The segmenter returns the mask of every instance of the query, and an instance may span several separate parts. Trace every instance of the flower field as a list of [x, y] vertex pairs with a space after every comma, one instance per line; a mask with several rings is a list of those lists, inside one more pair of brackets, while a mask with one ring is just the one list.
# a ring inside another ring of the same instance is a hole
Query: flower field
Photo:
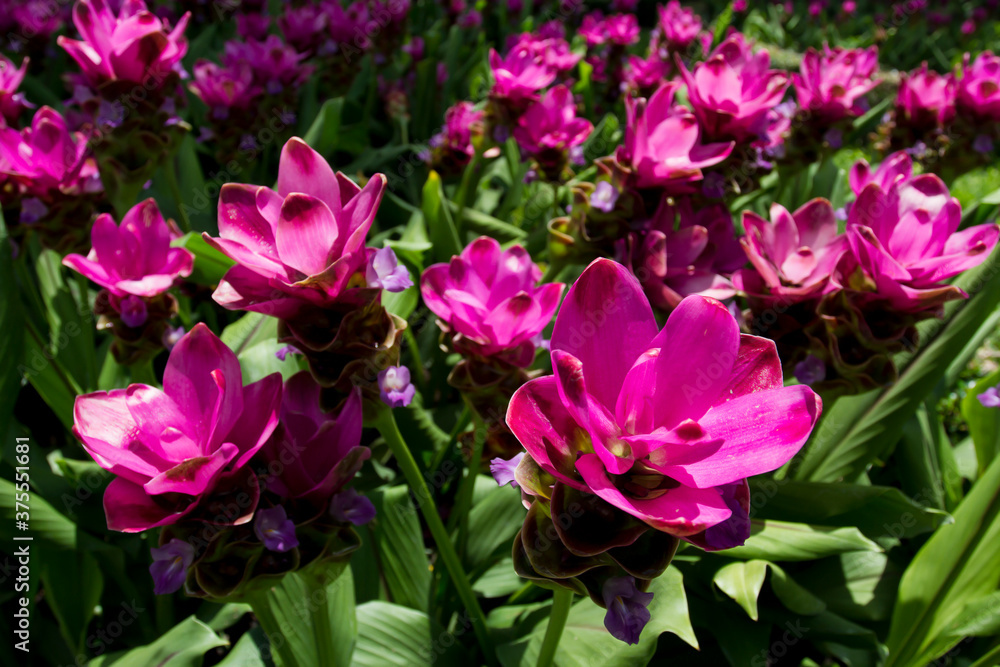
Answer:
[[993, 667], [1000, 656], [1000, 2], [865, 1], [423, 0], [0, 0], [0, 597], [3, 665], [227, 667], [471, 666]]

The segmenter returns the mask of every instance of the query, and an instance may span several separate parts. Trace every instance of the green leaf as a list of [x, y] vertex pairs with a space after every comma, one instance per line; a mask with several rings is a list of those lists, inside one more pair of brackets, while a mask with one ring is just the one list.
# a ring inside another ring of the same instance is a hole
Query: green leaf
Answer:
[[435, 260], [441, 262], [448, 261], [452, 256], [460, 254], [462, 247], [449, 207], [444, 204], [445, 200], [439, 175], [432, 169], [423, 188], [422, 208], [432, 244], [432, 253]]
[[218, 667], [269, 667], [274, 665], [264, 657], [270, 658], [270, 651], [267, 639], [261, 627], [255, 627], [243, 635], [232, 649], [218, 665]]
[[213, 649], [229, 643], [192, 615], [177, 625], [152, 644], [125, 652], [103, 655], [89, 662], [89, 667], [201, 667], [204, 654]]
[[971, 636], [986, 637], [993, 637], [1000, 636], [1000, 590], [967, 604], [959, 615], [947, 630], [948, 634], [960, 640]]
[[22, 368], [26, 378], [67, 429], [73, 429], [73, 408], [76, 395], [81, 392], [58, 366], [51, 361], [53, 354], [29, 321], [24, 321], [26, 335], [24, 341], [24, 363]]
[[866, 552], [853, 552], [820, 561], [796, 575], [797, 580], [824, 601], [830, 611], [847, 618], [861, 622], [879, 621], [888, 619], [892, 610], [895, 594], [902, 572], [885, 554]]
[[284, 361], [278, 358], [275, 354], [285, 346], [276, 340], [261, 342], [245, 350], [238, 355], [244, 384], [249, 384], [260, 380], [274, 373], [279, 373], [285, 381], [302, 369], [298, 363], [302, 355], [288, 355]]
[[996, 459], [987, 469], [954, 512], [955, 523], [940, 527], [918, 552], [904, 573], [899, 588], [887, 644], [890, 651], [887, 667], [925, 665], [951, 648], [960, 640], [947, 632], [964, 613], [966, 605], [995, 592], [1000, 584], [1000, 562], [995, 549], [1000, 540], [1000, 459]]
[[[689, 617], [687, 600], [680, 571], [672, 566], [652, 582], [649, 591], [655, 595], [649, 605], [651, 619], [644, 629], [636, 645], [627, 645], [611, 636], [604, 626], [605, 610], [595, 604], [587, 597], [573, 604], [557, 650], [556, 664], [560, 667], [590, 667], [594, 665], [605, 665], [609, 667], [626, 667], [647, 664], [655, 651], [658, 637], [662, 632], [671, 632], [696, 649], [698, 645]], [[498, 656], [503, 667], [524, 666], [535, 666], [548, 622], [539, 622], [527, 636], [498, 647]]]
[[757, 601], [767, 573], [767, 562], [762, 560], [752, 560], [745, 562], [735, 562], [725, 565], [716, 572], [713, 578], [713, 582], [716, 586], [739, 604], [755, 622], [758, 618]]
[[336, 150], [340, 134], [342, 116], [344, 101], [342, 97], [327, 99], [321, 107], [319, 112], [303, 139], [312, 148], [322, 155], [329, 156]]
[[518, 576], [514, 570], [512, 558], [508, 557], [500, 560], [480, 576], [473, 583], [473, 590], [484, 597], [491, 598], [509, 596], [525, 585], [526, 581]]
[[773, 563], [767, 563], [771, 573], [771, 586], [775, 594], [785, 607], [795, 613], [802, 615], [816, 615], [822, 613], [826, 610], [826, 603], [795, 581], [781, 568]]
[[79, 280], [81, 304], [72, 294], [64, 278], [65, 272], [60, 255], [52, 249], [42, 249], [36, 266], [40, 293], [46, 308], [46, 318], [49, 324], [49, 337], [46, 343], [56, 355], [56, 362], [67, 374], [75, 386], [85, 391], [95, 388], [98, 372], [94, 347], [94, 325], [90, 306], [87, 301], [86, 280]]
[[17, 531], [15, 524], [15, 513], [25, 511], [23, 504], [19, 509], [16, 505], [16, 488], [13, 482], [0, 478], [0, 539], [6, 544], [11, 544], [15, 535], [22, 535], [30, 534], [34, 539], [34, 544], [40, 544], [51, 550], [76, 550], [80, 548], [90, 549], [104, 547], [103, 543], [85, 532], [65, 516], [54, 509], [46, 500], [36, 493], [31, 493], [29, 502], [30, 510], [29, 533]]
[[260, 313], [249, 312], [235, 322], [225, 327], [220, 337], [223, 343], [227, 346], [237, 355], [259, 343], [277, 340], [277, 320]]
[[475, 500], [469, 513], [469, 531], [466, 552], [466, 560], [472, 568], [478, 567], [487, 561], [498, 549], [503, 548], [505, 554], [509, 555], [511, 542], [523, 523], [526, 514], [518, 492], [508, 486], [499, 487], [490, 479], [491, 486], [484, 496]]
[[220, 604], [205, 602], [199, 610], [197, 614], [198, 619], [215, 631], [220, 632], [230, 627], [251, 611], [250, 605], [243, 603], [232, 603]]
[[457, 205], [449, 201], [447, 205], [448, 209], [456, 215], [460, 215], [465, 228], [479, 234], [493, 237], [502, 242], [523, 240], [529, 235], [526, 231], [473, 208], [467, 207], [460, 211]]
[[175, 247], [184, 247], [194, 255], [194, 266], [191, 275], [186, 279], [193, 283], [210, 286], [216, 286], [228, 270], [234, 263], [231, 259], [206, 243], [200, 234], [191, 232], [173, 241], [171, 245]]
[[930, 531], [952, 520], [948, 514], [922, 505], [903, 494], [898, 488], [879, 486], [867, 486], [843, 483], [803, 482], [784, 479], [774, 480], [759, 479], [751, 481], [751, 497], [756, 517], [806, 523], [812, 522], [830, 526], [855, 526], [869, 537], [889, 536], [908, 538]]
[[974, 444], [980, 477], [986, 469], [1000, 454], [1000, 411], [996, 408], [985, 408], [978, 399], [978, 395], [984, 392], [989, 388], [1000, 384], [1000, 369], [977, 382], [975, 386], [969, 389], [961, 404], [961, 412], [969, 427], [969, 432]]
[[857, 528], [823, 526], [768, 520], [752, 519], [751, 524], [751, 535], [744, 545], [720, 552], [724, 556], [743, 559], [761, 559], [773, 561], [804, 561], [854, 551], [864, 551], [881, 552], [881, 547], [864, 536]]
[[[211, 185], [206, 184], [200, 163], [194, 136], [189, 132], [181, 142], [173, 164], [169, 162], [163, 167], [176, 170], [178, 187], [180, 198], [178, 214], [186, 214], [194, 233], [208, 232], [213, 235], [217, 234], [217, 191], [225, 181], [223, 175], [215, 176]], [[240, 168], [230, 175], [235, 177], [243, 169]]]
[[103, 585], [103, 576], [96, 560], [87, 552], [50, 551], [44, 554], [41, 576], [45, 592], [45, 598], [57, 619], [63, 636], [74, 654], [82, 654], [88, 626], [100, 601]]
[[424, 611], [428, 610], [431, 580], [431, 570], [425, 551], [422, 531], [417, 511], [411, 500], [408, 486], [396, 486], [377, 490], [369, 495], [376, 508], [376, 518], [371, 522], [379, 560], [386, 584], [394, 601], [401, 605]]
[[358, 630], [357, 641], [352, 663], [353, 667], [383, 667], [391, 665], [407, 667], [432, 663], [437, 653], [431, 641], [430, 620], [426, 613], [398, 605], [380, 601], [371, 601], [357, 607]]
[[904, 425], [946, 373], [953, 358], [964, 349], [966, 341], [977, 333], [982, 322], [990, 317], [1000, 302], [1000, 250], [995, 250], [983, 265], [962, 275], [955, 284], [973, 296], [967, 300], [946, 304], [944, 320], [929, 320], [918, 324], [919, 339], [922, 343], [918, 353], [897, 355], [897, 365], [904, 368], [895, 384], [884, 390], [874, 390], [861, 395], [839, 398], [825, 414], [806, 446], [794, 460], [792, 467], [794, 477], [801, 480], [828, 481], [857, 478], [876, 459], [886, 455], [901, 435]]

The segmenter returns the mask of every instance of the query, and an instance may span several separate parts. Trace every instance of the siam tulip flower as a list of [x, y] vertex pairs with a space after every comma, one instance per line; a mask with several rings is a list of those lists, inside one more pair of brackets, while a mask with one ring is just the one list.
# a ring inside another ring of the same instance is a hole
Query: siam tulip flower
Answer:
[[811, 48], [806, 51], [801, 64], [801, 73], [792, 75], [799, 105], [803, 110], [807, 110], [821, 122], [834, 122], [847, 117], [858, 117], [866, 111], [864, 96], [881, 82], [871, 78], [877, 68], [877, 46], [866, 49], [849, 49], [824, 47], [822, 54]]
[[453, 343], [460, 352], [486, 357], [500, 357], [518, 367], [528, 367], [534, 358], [536, 337], [549, 323], [558, 305], [564, 286], [558, 283], [536, 284], [541, 277], [541, 272], [525, 249], [517, 244], [504, 251], [495, 239], [480, 236], [448, 263], [435, 264], [425, 270], [421, 279], [421, 292], [428, 307], [440, 320], [440, 326], [453, 335]]
[[366, 271], [366, 280], [368, 287], [381, 289], [395, 293], [401, 292], [413, 285], [409, 272], [405, 266], [399, 264], [396, 255], [391, 247], [387, 246], [381, 249], [369, 249], [370, 259]]
[[628, 56], [625, 71], [625, 80], [631, 89], [643, 93], [647, 91], [655, 91], [666, 77], [669, 70], [669, 63], [661, 59], [655, 54], [651, 54], [647, 60], [634, 55]]
[[608, 42], [615, 45], [624, 47], [636, 43], [639, 39], [640, 31], [637, 19], [634, 14], [617, 14], [607, 17], [604, 21], [603, 28]]
[[[116, 476], [105, 491], [104, 504], [109, 530], [137, 532], [174, 523], [193, 513], [201, 501], [210, 498], [217, 489], [229, 488], [249, 472], [244, 467], [277, 427], [281, 390], [280, 374], [274, 374], [244, 387], [237, 356], [203, 324], [197, 324], [172, 350], [163, 375], [163, 391], [143, 384], [77, 396], [74, 409], [74, 432], [97, 463]], [[237, 525], [249, 521], [258, 497], [255, 483], [247, 483], [250, 501], [243, 516], [229, 518]]]
[[575, 147], [582, 145], [593, 130], [593, 126], [587, 119], [576, 117], [576, 107], [572, 93], [566, 86], [558, 85], [546, 92], [539, 101], [531, 105], [519, 119], [513, 133], [523, 152], [537, 161], [541, 167], [552, 180], [557, 180], [566, 163], [569, 151]]
[[[298, 7], [290, 5], [285, 5], [284, 14], [278, 19], [278, 23], [285, 38], [295, 49], [302, 53], [308, 53], [317, 50], [329, 33], [329, 26], [330, 14], [324, 7], [312, 4], [306, 4]], [[263, 39], [263, 35], [255, 38]]]
[[658, 6], [659, 16], [658, 28], [668, 49], [674, 52], [685, 52], [697, 39], [702, 27], [702, 20], [689, 8], [682, 8], [678, 0], [671, 0], [664, 6]]
[[180, 539], [174, 538], [162, 546], [150, 549], [153, 560], [149, 570], [154, 582], [154, 595], [161, 595], [171, 594], [182, 588], [186, 579], [187, 571], [194, 559], [195, 551], [192, 545]]
[[279, 505], [268, 509], [260, 509], [255, 513], [254, 530], [255, 534], [268, 550], [283, 553], [300, 546], [295, 533], [295, 523], [288, 518], [284, 507]]
[[184, 14], [173, 29], [148, 10], [144, 0], [125, 0], [117, 17], [104, 0], [78, 0], [73, 12], [73, 20], [84, 41], [79, 41], [60, 36], [57, 41], [80, 66], [87, 81], [95, 89], [111, 81], [148, 86], [150, 81], [162, 85], [167, 76], [177, 67], [187, 51], [187, 43], [184, 34], [191, 13]]
[[9, 127], [0, 127], [0, 172], [12, 177], [21, 187], [25, 195], [38, 198], [44, 202], [50, 202], [59, 195], [76, 196], [86, 193], [100, 192], [101, 185], [96, 164], [88, 155], [87, 139], [81, 132], [69, 132], [65, 118], [48, 106], [42, 108], [33, 116], [31, 126], [19, 131]]
[[15, 68], [13, 62], [4, 56], [0, 54], [0, 114], [8, 126], [16, 127], [19, 116], [24, 109], [34, 106], [28, 103], [22, 93], [17, 92], [26, 75], [29, 62], [27, 57], [23, 59], [20, 67]]
[[555, 498], [570, 490], [596, 494], [602, 500], [655, 529], [713, 551], [738, 546], [749, 537], [749, 495], [746, 478], [777, 469], [798, 453], [820, 416], [821, 400], [806, 386], [783, 387], [781, 367], [774, 343], [742, 333], [730, 310], [716, 300], [700, 296], [686, 297], [672, 313], [661, 331], [637, 280], [621, 264], [598, 258], [583, 273], [568, 293], [556, 321], [551, 343], [554, 375], [530, 380], [512, 396], [506, 422], [544, 476], [521, 475], [526, 459], [518, 466], [517, 482], [532, 495]]
[[789, 82], [788, 73], [769, 69], [770, 57], [765, 49], [754, 54], [750, 45], [741, 34], [735, 33], [718, 46], [709, 56], [707, 61], [695, 66], [692, 74], [678, 57], [674, 57], [687, 88], [689, 101], [706, 136], [712, 140], [725, 140], [745, 141], [757, 139], [766, 133], [768, 122], [768, 112], [781, 102]]
[[989, 387], [985, 392], [977, 395], [977, 398], [982, 406], [988, 408], [995, 408], [1000, 407], [1000, 387]]
[[641, 632], [652, 616], [647, 608], [653, 597], [653, 593], [638, 591], [634, 577], [629, 576], [609, 578], [604, 584], [602, 592], [607, 612], [604, 623], [609, 632], [616, 638], [630, 645], [638, 643]]
[[110, 291], [115, 296], [152, 297], [166, 291], [181, 277], [187, 277], [192, 272], [194, 259], [191, 252], [183, 248], [172, 248], [171, 240], [181, 237], [178, 229], [164, 220], [154, 200], [150, 198], [138, 204], [126, 213], [120, 226], [116, 225], [111, 215], [106, 213], [98, 216], [91, 231], [92, 249], [86, 257], [76, 254], [67, 255], [63, 263]]
[[445, 123], [441, 131], [431, 139], [430, 144], [436, 155], [435, 163], [440, 163], [448, 167], [447, 171], [459, 171], [465, 167], [475, 154], [475, 148], [472, 143], [473, 133], [482, 133], [483, 111], [475, 109], [471, 102], [459, 101], [445, 112]]
[[955, 115], [956, 105], [956, 80], [953, 73], [941, 74], [929, 70], [925, 61], [919, 69], [902, 75], [896, 101], [896, 123], [919, 130], [940, 128], [952, 121]]
[[244, 40], [264, 40], [268, 34], [271, 24], [271, 18], [268, 14], [248, 13], [240, 13], [236, 16], [237, 32]]
[[734, 142], [705, 144], [700, 143], [701, 130], [695, 116], [682, 107], [674, 105], [674, 96], [679, 84], [671, 82], [662, 85], [648, 100], [630, 97], [626, 99], [627, 123], [624, 144], [617, 152], [618, 162], [631, 168], [637, 188], [663, 188], [670, 193], [692, 192], [691, 184], [702, 179], [702, 169], [719, 163], [726, 159], [734, 148]]
[[908, 180], [913, 176], [913, 168], [911, 156], [904, 151], [898, 151], [888, 156], [881, 162], [876, 170], [872, 171], [867, 161], [863, 159], [854, 164], [849, 173], [849, 184], [855, 196], [859, 196], [866, 186], [875, 182], [883, 191], [887, 191], [896, 183]]
[[249, 110], [263, 91], [254, 82], [254, 76], [248, 64], [243, 64], [233, 67], [225, 67], [200, 59], [193, 67], [193, 81], [189, 84], [190, 88], [209, 108], [213, 119], [222, 120], [229, 118], [232, 109]]
[[525, 49], [542, 58], [545, 64], [553, 70], [563, 73], [572, 70], [580, 60], [581, 56], [572, 53], [569, 43], [560, 35], [547, 37], [537, 36], [531, 33], [521, 33], [510, 40], [509, 52], [518, 49]]
[[537, 92], [552, 83], [557, 72], [545, 62], [544, 57], [538, 55], [528, 48], [520, 47], [511, 51], [502, 59], [494, 49], [490, 51], [489, 61], [495, 82], [490, 94], [493, 98], [503, 100], [515, 110], [522, 110], [529, 103], [538, 99]]
[[1000, 123], [1000, 56], [994, 55], [990, 50], [979, 54], [970, 66], [968, 53], [963, 62], [962, 75], [957, 84], [957, 105], [962, 114], [969, 114], [979, 122]]
[[849, 212], [846, 234], [851, 250], [851, 260], [838, 269], [840, 284], [870, 293], [870, 298], [886, 301], [898, 312], [915, 313], [936, 308], [948, 300], [966, 297], [965, 293], [956, 286], [942, 283], [948, 279], [983, 262], [994, 248], [1000, 235], [1000, 226], [994, 223], [975, 226], [958, 231], [962, 215], [960, 205], [937, 175], [925, 174], [903, 181], [897, 181], [886, 191], [877, 183], [870, 183], [860, 194]]
[[422, 37], [418, 36], [414, 36], [410, 40], [400, 48], [401, 51], [409, 55], [415, 62], [423, 59], [425, 51], [425, 43]]
[[743, 223], [746, 234], [740, 241], [753, 267], [739, 271], [733, 281], [741, 291], [768, 304], [779, 302], [788, 305], [820, 296], [836, 288], [828, 279], [846, 249], [846, 239], [838, 233], [838, 225], [833, 208], [828, 200], [818, 198], [810, 201], [792, 213], [779, 204], [772, 203], [769, 222], [751, 211], [744, 212]]
[[342, 523], [350, 523], [354, 525], [363, 525], [371, 521], [376, 516], [376, 510], [371, 500], [360, 494], [354, 488], [349, 488], [335, 495], [331, 500], [329, 512], [332, 517]]
[[364, 240], [375, 216], [387, 182], [382, 174], [375, 174], [362, 189], [342, 174], [335, 174], [323, 158], [299, 138], [292, 138], [284, 146], [280, 159], [277, 192], [262, 186], [227, 184], [222, 187], [219, 205], [220, 238], [204, 236], [208, 243], [238, 263], [226, 273], [212, 297], [227, 309], [260, 312], [284, 319], [296, 315], [304, 304], [325, 307], [354, 297], [363, 281], [368, 258]]
[[280, 425], [260, 450], [259, 457], [265, 463], [268, 473], [266, 488], [284, 498], [304, 499], [317, 506], [323, 506], [353, 478], [370, 454], [370, 449], [361, 445], [362, 423], [362, 402], [359, 390], [352, 391], [337, 414], [324, 412], [320, 406], [320, 387], [308, 371], [301, 371], [285, 381], [280, 416]]
[[231, 68], [249, 65], [253, 75], [255, 83], [271, 95], [278, 95], [287, 90], [297, 89], [307, 81], [313, 70], [312, 65], [304, 65], [300, 62], [306, 57], [291, 46], [285, 43], [276, 35], [268, 35], [264, 41], [248, 40], [244, 42], [232, 40], [226, 43], [222, 62]]
[[585, 39], [588, 47], [594, 47], [603, 44], [607, 41], [607, 33], [603, 14], [599, 11], [595, 11], [584, 16], [577, 33]]
[[461, 28], [469, 30], [477, 28], [482, 24], [482, 15], [477, 10], [473, 9], [461, 15], [456, 23]]
[[565, 27], [563, 23], [556, 18], [541, 25], [536, 32], [539, 38], [544, 39], [554, 38], [565, 39]]
[[380, 389], [380, 396], [383, 402], [391, 408], [404, 407], [411, 403], [417, 389], [412, 383], [409, 369], [404, 366], [391, 366], [378, 373], [378, 381]]
[[647, 223], [645, 233], [631, 259], [634, 270], [652, 304], [661, 309], [670, 310], [676, 307], [685, 296], [699, 294], [721, 300], [734, 297], [737, 290], [726, 276], [746, 264], [746, 258], [734, 236], [731, 216], [725, 206], [720, 204], [703, 208], [695, 213], [689, 198], [683, 198], [675, 206], [666, 197], [661, 203], [652, 219]]

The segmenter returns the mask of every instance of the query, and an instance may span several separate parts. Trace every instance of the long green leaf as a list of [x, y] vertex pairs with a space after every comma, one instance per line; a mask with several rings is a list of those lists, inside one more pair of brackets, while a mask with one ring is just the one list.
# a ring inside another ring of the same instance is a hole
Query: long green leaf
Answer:
[[88, 552], [50, 551], [44, 553], [41, 577], [45, 592], [45, 598], [57, 619], [62, 633], [72, 651], [77, 655], [83, 651], [87, 628], [100, 600], [104, 582], [102, 574], [97, 562]]
[[226, 641], [192, 615], [177, 625], [152, 644], [125, 652], [121, 652], [103, 655], [90, 662], [89, 667], [191, 667], [200, 667], [207, 652], [215, 648], [227, 645]]
[[[430, 621], [426, 613], [398, 605], [379, 601], [371, 601], [357, 607], [358, 635], [352, 665], [356, 667], [384, 667], [389, 666], [408, 667], [415, 665], [432, 664], [442, 650], [445, 642], [435, 644], [431, 642]], [[453, 634], [449, 638], [448, 647], [454, 642]], [[458, 628], [464, 628], [460, 620]]]
[[961, 405], [962, 414], [968, 424], [969, 432], [974, 444], [978, 464], [979, 474], [983, 474], [991, 462], [1000, 456], [1000, 409], [984, 407], [978, 399], [978, 395], [984, 392], [989, 388], [1000, 384], [1000, 369], [980, 380], [974, 387], [970, 388]]
[[879, 545], [865, 537], [857, 528], [821, 526], [798, 523], [752, 519], [751, 524], [751, 535], [743, 546], [732, 548], [720, 553], [728, 557], [744, 559], [760, 559], [772, 561], [804, 561], [854, 551], [864, 551], [881, 552]]
[[372, 524], [379, 561], [385, 581], [394, 602], [398, 604], [427, 612], [431, 580], [431, 571], [425, 551], [422, 530], [417, 511], [410, 498], [408, 486], [393, 486], [369, 494], [376, 508], [376, 517]]

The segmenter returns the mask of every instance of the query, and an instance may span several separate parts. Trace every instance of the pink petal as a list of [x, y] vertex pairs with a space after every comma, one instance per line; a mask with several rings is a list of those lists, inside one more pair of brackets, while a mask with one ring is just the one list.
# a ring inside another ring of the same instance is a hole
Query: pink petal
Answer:
[[175, 523], [195, 507], [194, 502], [182, 511], [172, 511], [160, 505], [138, 484], [120, 477], [112, 480], [105, 492], [104, 503], [108, 529], [129, 533], [141, 532], [152, 528]]
[[282, 206], [276, 233], [276, 244], [281, 262], [299, 271], [306, 276], [316, 275], [324, 271], [335, 256], [331, 257], [331, 247], [335, 246], [340, 232], [337, 222], [328, 206], [320, 199], [308, 195], [293, 193], [286, 198]]
[[283, 147], [280, 158], [278, 181], [278, 193], [283, 199], [294, 193], [306, 194], [323, 201], [335, 217], [339, 216], [342, 206], [337, 179], [332, 169], [325, 159], [300, 138], [292, 137]]
[[174, 467], [147, 482], [142, 488], [150, 495], [166, 493], [180, 493], [197, 497], [212, 489], [222, 471], [238, 453], [238, 447], [226, 442], [209, 455], [184, 460]]

